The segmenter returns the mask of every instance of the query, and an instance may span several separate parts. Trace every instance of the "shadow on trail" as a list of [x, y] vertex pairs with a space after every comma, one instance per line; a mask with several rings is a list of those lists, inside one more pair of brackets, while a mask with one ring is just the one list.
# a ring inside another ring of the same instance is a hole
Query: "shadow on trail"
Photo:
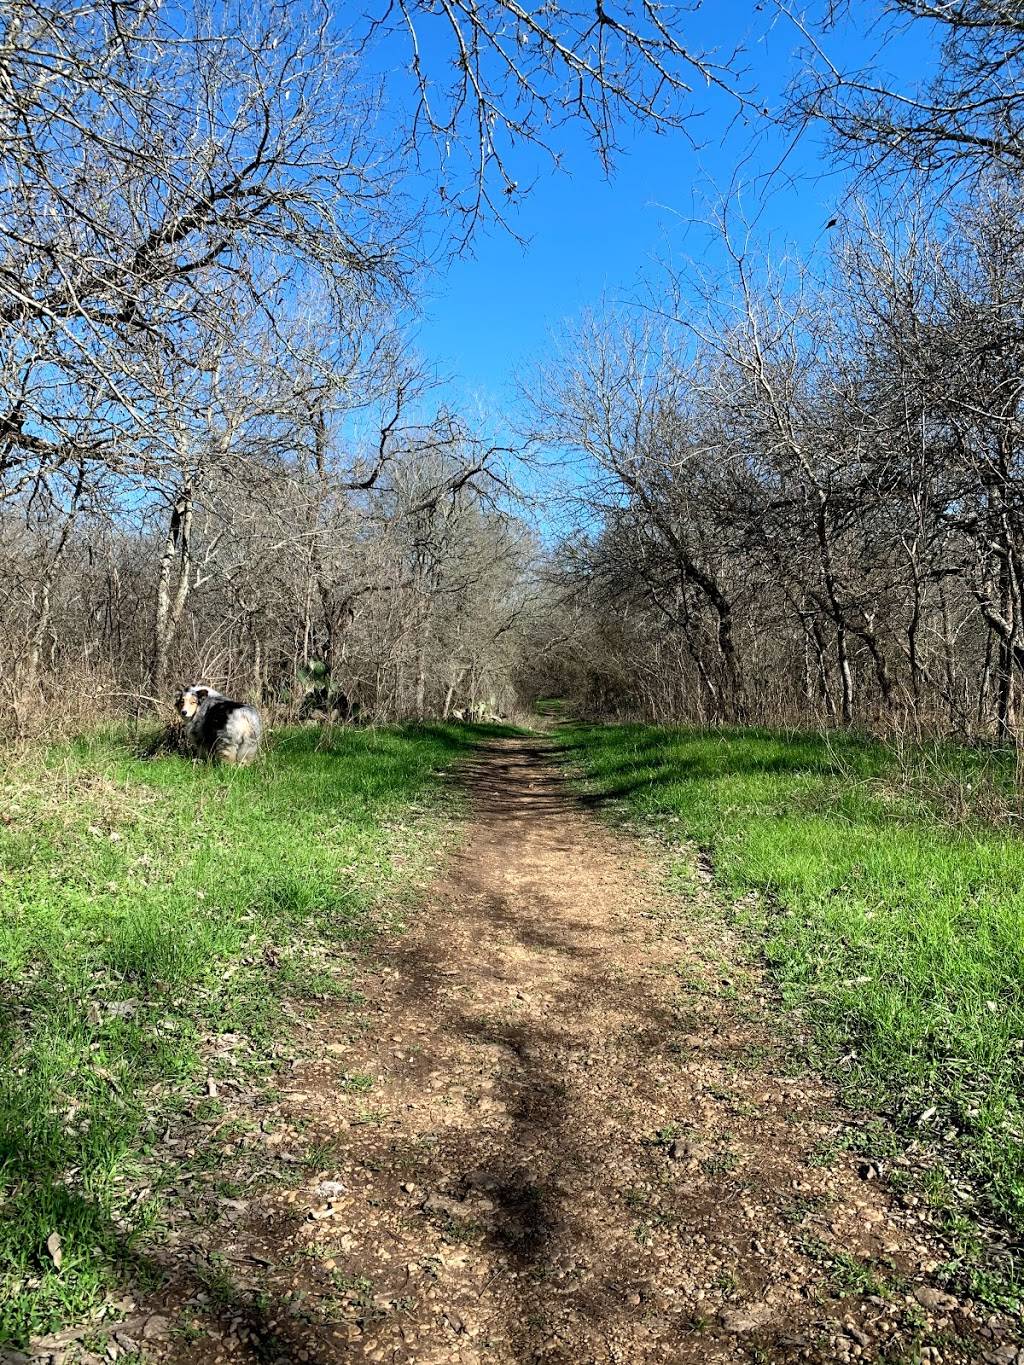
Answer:
[[[574, 1022], [598, 996], [613, 1037], [618, 1022], [650, 1052], [667, 1049], [687, 1020], [652, 997], [639, 981], [618, 979], [604, 971], [602, 947], [576, 938], [589, 928], [585, 893], [577, 910], [549, 899], [535, 887], [504, 894], [494, 886], [493, 864], [480, 870], [478, 848], [490, 842], [515, 853], [518, 825], [559, 822], [580, 809], [554, 766], [537, 767], [538, 742], [526, 741], [483, 752], [464, 766], [463, 775], [475, 807], [474, 845], [454, 857], [450, 877], [460, 896], [454, 913], [471, 921], [474, 943], [489, 943], [491, 951], [467, 960], [464, 975], [476, 988], [465, 1003], [443, 988], [451, 979], [451, 959], [442, 921], [433, 940], [399, 943], [390, 960], [398, 970], [398, 986], [388, 1015], [430, 1017], [432, 1033], [416, 1066], [423, 1078], [445, 1066], [446, 1049], [468, 1043], [499, 1054], [492, 1093], [508, 1122], [496, 1122], [484, 1111], [475, 1126], [447, 1128], [426, 1155], [415, 1141], [386, 1136], [370, 1159], [377, 1183], [396, 1189], [412, 1167], [417, 1181], [458, 1207], [483, 1195], [490, 1212], [469, 1233], [507, 1283], [504, 1316], [518, 1359], [531, 1359], [539, 1336], [563, 1309], [576, 1259], [599, 1254], [575, 1193], [599, 1172], [607, 1156], [602, 1120], [608, 1095], [588, 1095], [587, 1069], [594, 1061], [591, 1036]], [[629, 1241], [625, 1255], [606, 1263], [586, 1288], [573, 1293], [574, 1321], [599, 1335], [630, 1319], [629, 1295], [647, 1284], [653, 1267], [650, 1254], [639, 1241]], [[539, 955], [550, 970], [544, 1010], [520, 1019], [509, 1001], [539, 984], [516, 974], [515, 963]], [[640, 1073], [630, 1077], [634, 1093], [656, 1097], [656, 1084]], [[693, 1330], [692, 1313], [680, 1304], [679, 1330]], [[650, 1178], [658, 1179], [652, 1152]]]

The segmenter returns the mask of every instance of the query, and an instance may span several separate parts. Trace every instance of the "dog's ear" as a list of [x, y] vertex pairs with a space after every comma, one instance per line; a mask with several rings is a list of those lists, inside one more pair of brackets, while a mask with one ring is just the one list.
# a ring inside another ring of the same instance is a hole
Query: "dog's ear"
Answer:
[[201, 703], [209, 697], [211, 689], [206, 687], [198, 687], [191, 689], [196, 697], [198, 702]]
[[184, 697], [184, 690], [180, 689], [175, 693], [173, 705], [176, 710], [180, 710]]

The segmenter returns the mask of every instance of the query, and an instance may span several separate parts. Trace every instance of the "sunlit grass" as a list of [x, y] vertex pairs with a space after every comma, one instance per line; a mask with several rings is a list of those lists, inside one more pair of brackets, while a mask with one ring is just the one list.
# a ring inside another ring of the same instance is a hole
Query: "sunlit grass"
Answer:
[[901, 750], [858, 738], [744, 731], [698, 732], [641, 726], [581, 727], [563, 732], [568, 755], [584, 772], [587, 785], [635, 816], [667, 826], [711, 852], [717, 883], [736, 898], [747, 894], [742, 913], [774, 970], [786, 1003], [807, 1009], [825, 1057], [843, 1058], [842, 1075], [909, 1136], [941, 1147], [959, 1179], [968, 1178], [990, 1212], [1018, 1236], [1024, 1232], [1024, 1055], [1024, 838], [1019, 837], [1013, 756], [943, 744]]
[[[296, 731], [278, 736], [259, 764], [241, 772], [192, 763], [176, 755], [144, 759], [123, 736], [93, 737], [17, 763], [4, 780], [0, 840], [0, 1341], [17, 1342], [89, 1316], [121, 1274], [144, 1270], [135, 1260], [139, 1239], [159, 1212], [159, 1200], [133, 1202], [132, 1170], [158, 1137], [172, 1090], [201, 1096], [209, 1038], [240, 1033], [268, 1058], [282, 999], [344, 987], [347, 946], [371, 932], [373, 907], [385, 887], [398, 896], [432, 847], [430, 811], [438, 809], [439, 773], [476, 742], [477, 733], [466, 727], [431, 727], [401, 731]], [[46, 1239], [60, 1236], [62, 1264], [58, 1270]]]

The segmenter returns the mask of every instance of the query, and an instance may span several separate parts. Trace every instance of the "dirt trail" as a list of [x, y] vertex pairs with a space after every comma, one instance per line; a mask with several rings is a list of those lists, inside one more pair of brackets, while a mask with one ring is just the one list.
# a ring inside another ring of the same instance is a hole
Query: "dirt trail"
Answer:
[[660, 892], [661, 871], [639, 840], [607, 830], [567, 789], [539, 739], [491, 743], [465, 773], [474, 808], [463, 847], [433, 887], [408, 933], [368, 962], [363, 988], [377, 1013], [361, 1036], [327, 1034], [289, 1102], [309, 1138], [325, 1143], [322, 1168], [297, 1189], [268, 1196], [234, 1226], [220, 1263], [258, 1296], [203, 1295], [190, 1306], [202, 1336], [168, 1338], [169, 1359], [190, 1361], [604, 1362], [1014, 1360], [1017, 1350], [1000, 1326], [928, 1285], [928, 1272], [943, 1255], [914, 1209], [897, 1206], [870, 1168], [837, 1143], [850, 1124], [824, 1086], [787, 1068], [784, 1048], [772, 1038], [755, 980], [722, 965], [722, 929], [701, 929], [699, 882], [690, 906]]

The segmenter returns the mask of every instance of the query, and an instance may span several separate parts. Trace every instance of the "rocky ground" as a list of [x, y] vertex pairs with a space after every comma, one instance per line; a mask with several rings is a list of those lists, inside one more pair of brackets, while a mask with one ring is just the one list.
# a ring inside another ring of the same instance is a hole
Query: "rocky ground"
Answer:
[[[492, 742], [465, 773], [473, 812], [464, 841], [418, 911], [414, 927], [365, 961], [362, 989], [370, 1004], [369, 1028], [353, 1029], [351, 1010], [326, 1010], [283, 1086], [285, 1122], [271, 1136], [280, 1149], [312, 1141], [323, 1156], [305, 1180], [258, 1194], [195, 1241], [159, 1304], [131, 1316], [109, 1347], [169, 1362], [432, 1362], [1024, 1361], [1014, 1325], [944, 1291], [932, 1275], [945, 1253], [913, 1199], [898, 1200], [877, 1168], [856, 1153], [857, 1117], [841, 1110], [828, 1087], [796, 1066], [757, 974], [743, 968], [696, 869], [688, 894], [666, 894], [659, 856], [635, 837], [613, 832], [568, 791], [541, 738]], [[69, 1344], [50, 1342], [35, 1352], [58, 1360]]]

